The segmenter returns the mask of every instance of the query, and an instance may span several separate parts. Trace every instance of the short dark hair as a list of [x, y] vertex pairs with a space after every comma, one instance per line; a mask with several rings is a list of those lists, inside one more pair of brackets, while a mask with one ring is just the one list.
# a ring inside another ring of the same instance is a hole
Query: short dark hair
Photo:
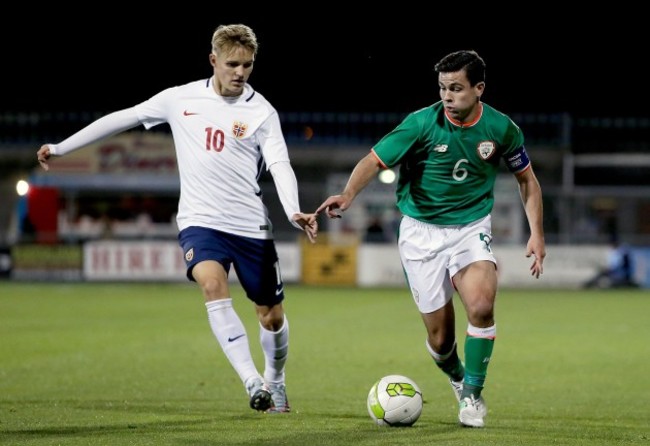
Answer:
[[444, 57], [436, 64], [434, 68], [437, 73], [450, 73], [465, 70], [466, 74], [471, 86], [474, 86], [480, 82], [485, 82], [485, 63], [475, 50], [460, 50], [449, 54]]

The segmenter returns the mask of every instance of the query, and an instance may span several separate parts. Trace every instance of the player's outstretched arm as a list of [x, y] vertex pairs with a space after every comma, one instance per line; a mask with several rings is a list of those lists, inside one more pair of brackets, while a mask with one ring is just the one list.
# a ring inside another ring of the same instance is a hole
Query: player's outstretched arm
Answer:
[[355, 197], [374, 179], [381, 168], [381, 163], [372, 151], [359, 161], [353, 170], [343, 192], [341, 194], [328, 197], [317, 209], [314, 213], [319, 214], [324, 210], [329, 218], [341, 218], [339, 211], [343, 212], [350, 207]]
[[49, 170], [49, 165], [47, 161], [53, 156], [61, 156], [86, 146], [107, 137], [140, 125], [136, 109], [132, 107], [111, 113], [100, 118], [86, 126], [63, 141], [57, 144], [44, 144], [37, 152], [37, 160], [45, 170]]

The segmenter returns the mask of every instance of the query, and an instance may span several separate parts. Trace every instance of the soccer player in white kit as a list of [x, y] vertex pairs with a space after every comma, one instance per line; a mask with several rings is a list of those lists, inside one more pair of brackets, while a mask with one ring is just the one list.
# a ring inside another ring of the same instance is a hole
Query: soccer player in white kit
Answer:
[[[214, 74], [209, 78], [166, 89], [140, 104], [104, 116], [57, 144], [45, 144], [37, 152], [38, 161], [47, 170], [50, 157], [64, 155], [108, 136], [142, 125], [147, 129], [168, 122], [173, 135], [180, 178], [180, 195], [177, 214], [178, 236], [186, 260], [188, 280], [198, 282], [204, 297], [210, 326], [223, 351], [245, 386], [253, 410], [280, 413], [290, 411], [285, 384], [285, 366], [288, 355], [289, 327], [283, 306], [284, 292], [272, 230], [258, 181], [265, 166], [271, 172], [281, 203], [290, 222], [305, 232], [311, 243], [315, 242], [318, 229], [316, 215], [300, 212], [296, 175], [292, 168], [277, 112], [267, 100], [247, 83], [253, 67], [258, 47], [256, 36], [251, 28], [242, 24], [220, 25], [212, 36], [212, 52], [208, 55]], [[264, 374], [259, 373], [253, 360], [245, 327], [233, 308], [228, 281], [231, 264], [248, 298], [253, 302], [260, 325], [260, 341], [265, 357]]]

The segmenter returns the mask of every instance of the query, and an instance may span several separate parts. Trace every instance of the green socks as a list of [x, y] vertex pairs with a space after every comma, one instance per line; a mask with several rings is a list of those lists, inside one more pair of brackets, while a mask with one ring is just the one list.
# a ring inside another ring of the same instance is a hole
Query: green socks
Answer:
[[[495, 326], [483, 329], [477, 328], [470, 325], [465, 342], [465, 371], [462, 398], [473, 395], [477, 398], [479, 397], [483, 388], [487, 373], [487, 369], [490, 361], [493, 350], [496, 330]], [[481, 331], [473, 335], [472, 331]]]

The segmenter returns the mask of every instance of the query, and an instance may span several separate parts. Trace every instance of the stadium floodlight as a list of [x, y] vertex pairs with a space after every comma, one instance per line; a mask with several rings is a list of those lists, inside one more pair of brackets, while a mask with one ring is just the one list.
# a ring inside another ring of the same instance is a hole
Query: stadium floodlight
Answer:
[[30, 186], [28, 182], [22, 179], [17, 182], [16, 187], [16, 191], [19, 196], [24, 196], [28, 193]]

